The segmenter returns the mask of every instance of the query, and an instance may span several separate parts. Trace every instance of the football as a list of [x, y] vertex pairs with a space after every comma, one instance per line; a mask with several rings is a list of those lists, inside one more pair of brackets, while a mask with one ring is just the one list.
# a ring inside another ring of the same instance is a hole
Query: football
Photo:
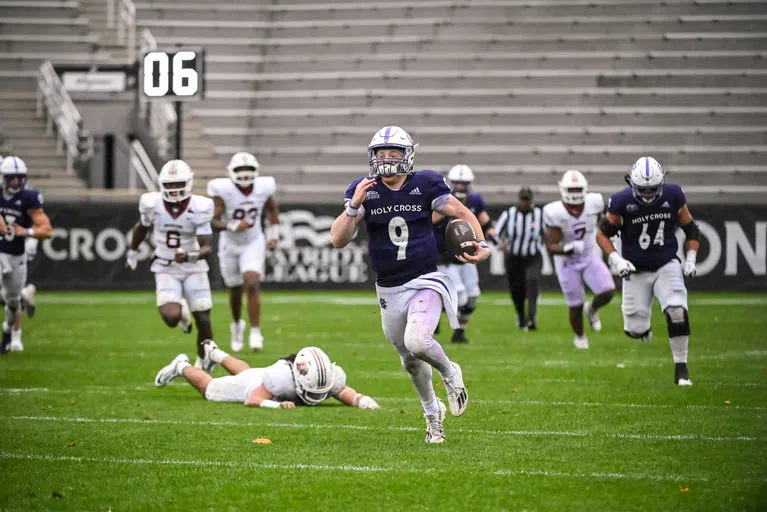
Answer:
[[454, 219], [449, 222], [446, 228], [445, 238], [447, 247], [454, 255], [458, 256], [466, 253], [470, 255], [474, 255], [476, 250], [472, 242], [477, 241], [474, 229], [469, 222], [459, 219]]

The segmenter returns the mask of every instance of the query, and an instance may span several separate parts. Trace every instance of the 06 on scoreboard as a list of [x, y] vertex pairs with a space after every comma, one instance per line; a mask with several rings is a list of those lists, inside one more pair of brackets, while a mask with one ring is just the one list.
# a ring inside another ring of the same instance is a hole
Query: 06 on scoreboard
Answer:
[[156, 50], [145, 53], [141, 62], [142, 66], [140, 72], [143, 94], [150, 98], [160, 98], [177, 101], [184, 100], [201, 99], [204, 94], [204, 50], [196, 49], [176, 49], [178, 50], [166, 51]]

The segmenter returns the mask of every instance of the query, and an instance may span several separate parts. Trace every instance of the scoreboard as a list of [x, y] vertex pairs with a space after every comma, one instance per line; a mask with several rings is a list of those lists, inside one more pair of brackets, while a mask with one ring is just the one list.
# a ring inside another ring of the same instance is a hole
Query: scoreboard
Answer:
[[197, 100], [204, 97], [204, 76], [205, 54], [204, 50], [198, 49], [177, 49], [168, 51], [155, 50], [144, 53], [139, 72], [141, 81], [141, 87], [143, 95], [150, 99], [163, 99], [171, 101]]

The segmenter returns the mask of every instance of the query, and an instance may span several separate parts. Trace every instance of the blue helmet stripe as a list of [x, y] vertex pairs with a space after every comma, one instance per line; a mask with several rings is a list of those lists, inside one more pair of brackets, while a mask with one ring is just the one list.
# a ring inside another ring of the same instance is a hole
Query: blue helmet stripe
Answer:
[[645, 157], [645, 165], [646, 177], [649, 178], [650, 178], [651, 175], [650, 170], [650, 159], [647, 157]]

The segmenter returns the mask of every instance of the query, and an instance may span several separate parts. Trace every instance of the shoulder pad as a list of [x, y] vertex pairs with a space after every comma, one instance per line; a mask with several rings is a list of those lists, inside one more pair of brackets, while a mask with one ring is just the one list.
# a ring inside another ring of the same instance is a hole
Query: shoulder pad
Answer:
[[146, 213], [154, 209], [160, 197], [160, 192], [148, 192], [141, 195], [139, 202], [139, 213]]
[[223, 192], [222, 193], [222, 188], [223, 183], [222, 183], [225, 179], [220, 178], [216, 178], [208, 182], [208, 183], [206, 192], [208, 196], [212, 197], [221, 196]]
[[197, 195], [192, 195], [196, 200], [196, 207], [199, 218], [201, 223], [208, 222], [212, 220], [214, 212], [214, 203], [212, 199], [208, 197]]
[[273, 176], [260, 176], [257, 177], [254, 185], [254, 189], [259, 192], [266, 195], [266, 196], [270, 196], [276, 192], [276, 182]]

